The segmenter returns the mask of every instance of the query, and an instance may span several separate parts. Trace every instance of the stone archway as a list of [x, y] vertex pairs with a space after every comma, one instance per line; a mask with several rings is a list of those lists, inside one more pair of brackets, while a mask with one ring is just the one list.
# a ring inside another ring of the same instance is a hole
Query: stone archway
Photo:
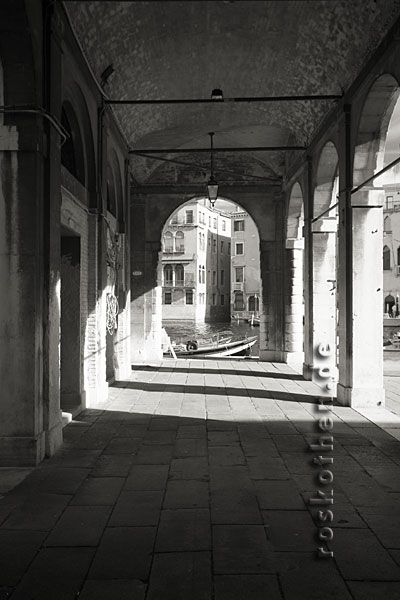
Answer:
[[[339, 373], [338, 398], [341, 403], [355, 407], [383, 405], [384, 401], [382, 341], [383, 337], [382, 309], [383, 299], [382, 251], [383, 245], [383, 216], [384, 194], [377, 179], [370, 179], [383, 167], [385, 145], [390, 119], [399, 94], [399, 84], [391, 74], [384, 74], [377, 78], [367, 92], [362, 104], [357, 128], [354, 134], [355, 140], [352, 179], [353, 188], [346, 198], [347, 203], [345, 226], [341, 227], [339, 242]], [[345, 198], [342, 194], [342, 206]]]
[[[138, 231], [138, 238], [132, 240], [131, 254], [132, 332], [132, 360], [142, 360], [146, 358], [161, 358], [161, 289], [158, 265], [161, 248], [161, 234], [163, 226], [177, 208], [189, 200], [195, 195], [188, 185], [188, 191], [181, 185], [181, 192], [175, 192], [173, 186], [163, 192], [149, 185], [138, 189], [132, 188], [131, 205], [131, 227]], [[260, 241], [260, 269], [262, 285], [262, 298], [260, 302], [261, 321], [260, 326], [260, 359], [284, 361], [284, 328], [283, 305], [283, 207], [279, 185], [260, 185], [254, 186], [238, 185], [221, 187], [220, 195], [240, 205], [252, 218], [258, 229]], [[144, 254], [140, 247], [145, 249]]]

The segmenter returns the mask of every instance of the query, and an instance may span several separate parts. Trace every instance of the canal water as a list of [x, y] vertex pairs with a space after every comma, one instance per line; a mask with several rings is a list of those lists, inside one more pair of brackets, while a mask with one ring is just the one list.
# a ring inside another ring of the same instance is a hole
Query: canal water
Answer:
[[[257, 335], [259, 339], [259, 326], [253, 327], [246, 322], [203, 323], [197, 323], [185, 321], [168, 321], [163, 323], [163, 326], [171, 340], [177, 343], [185, 343], [189, 340], [198, 340], [207, 339], [220, 332], [229, 332], [232, 336], [232, 340], [237, 340]], [[251, 348], [251, 357], [258, 357], [259, 353], [259, 341]]]

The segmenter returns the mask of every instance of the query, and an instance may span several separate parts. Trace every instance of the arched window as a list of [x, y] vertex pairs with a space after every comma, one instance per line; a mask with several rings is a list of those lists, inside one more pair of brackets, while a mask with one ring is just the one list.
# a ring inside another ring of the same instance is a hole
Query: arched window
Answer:
[[245, 310], [244, 309], [244, 303], [243, 292], [235, 292], [234, 306], [234, 310], [239, 311]]
[[82, 140], [78, 121], [72, 106], [68, 103], [64, 103], [61, 114], [61, 123], [63, 127], [67, 132], [68, 136], [61, 149], [61, 164], [83, 185], [85, 185], [85, 166]]
[[164, 268], [164, 285], [167, 286], [172, 286], [173, 284], [173, 269], [171, 265], [166, 265]]
[[171, 232], [167, 231], [166, 231], [164, 235], [164, 251], [170, 253], [174, 252], [173, 251], [173, 235]]
[[183, 266], [178, 264], [175, 268], [175, 285], [178, 286], [183, 286], [184, 284], [184, 268]]
[[390, 316], [392, 313], [392, 309], [395, 304], [395, 299], [390, 293], [389, 295], [385, 297], [384, 304], [384, 312], [389, 314]]
[[248, 300], [248, 310], [251, 312], [255, 312], [259, 311], [259, 298], [256, 296], [250, 296]]
[[182, 231], [178, 231], [176, 232], [175, 241], [175, 250], [178, 252], [184, 252], [185, 248], [184, 241], [184, 234]]
[[205, 280], [205, 268], [206, 267], [202, 266], [202, 283], [203, 283], [207, 282]]
[[390, 233], [392, 232], [392, 228], [391, 219], [389, 216], [386, 216], [384, 220], [384, 232], [386, 233]]
[[390, 254], [390, 250], [388, 246], [385, 245], [383, 249], [383, 270], [390, 270], [391, 268]]

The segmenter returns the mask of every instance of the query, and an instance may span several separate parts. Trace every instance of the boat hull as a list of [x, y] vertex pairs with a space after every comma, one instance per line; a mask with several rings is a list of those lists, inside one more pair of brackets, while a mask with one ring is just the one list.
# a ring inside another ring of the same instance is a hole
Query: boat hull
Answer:
[[239, 340], [232, 342], [210, 346], [201, 347], [191, 350], [179, 351], [175, 350], [176, 357], [196, 356], [215, 357], [242, 355], [247, 353], [257, 340], [257, 335], [244, 340]]

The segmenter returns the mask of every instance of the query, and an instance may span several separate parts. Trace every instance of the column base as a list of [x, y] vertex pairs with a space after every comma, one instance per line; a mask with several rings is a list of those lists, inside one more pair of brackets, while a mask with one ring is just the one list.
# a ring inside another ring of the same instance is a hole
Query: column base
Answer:
[[33, 467], [38, 465], [45, 457], [45, 447], [46, 441], [44, 432], [35, 437], [6, 437], [0, 438], [0, 467]]
[[293, 351], [291, 352], [285, 352], [284, 355], [284, 361], [295, 370], [301, 374], [303, 372], [304, 352], [300, 351]]
[[305, 380], [311, 381], [313, 377], [313, 366], [303, 362], [302, 371], [303, 376]]
[[340, 404], [351, 407], [355, 409], [359, 408], [378, 407], [376, 406], [385, 407], [385, 391], [383, 387], [369, 388], [355, 388], [343, 386], [342, 384], [338, 383], [337, 388], [337, 399]]
[[285, 353], [281, 351], [275, 350], [262, 350], [260, 349], [259, 353], [260, 359], [261, 361], [274, 362], [285, 362]]
[[63, 442], [63, 436], [62, 431], [63, 427], [62, 418], [62, 413], [60, 410], [60, 421], [51, 429], [46, 432], [46, 456], [50, 457], [50, 456], [54, 455], [61, 446]]

